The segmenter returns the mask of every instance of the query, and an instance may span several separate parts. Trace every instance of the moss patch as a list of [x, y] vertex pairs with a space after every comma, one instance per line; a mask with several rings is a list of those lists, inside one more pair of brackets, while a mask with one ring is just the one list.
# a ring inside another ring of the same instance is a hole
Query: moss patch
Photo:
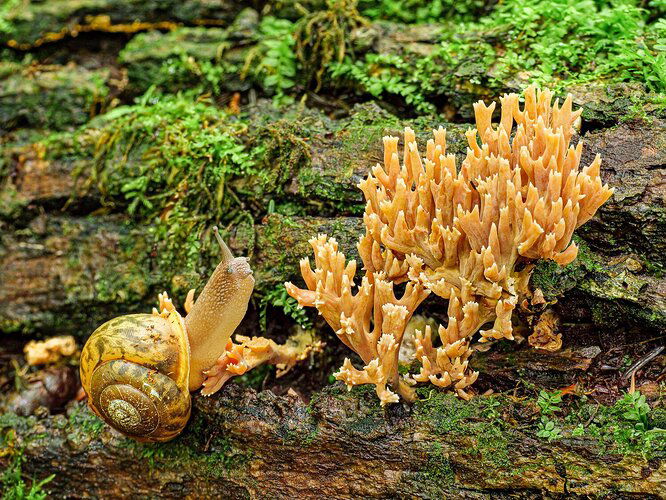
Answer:
[[106, 108], [109, 90], [106, 84], [108, 77], [108, 70], [91, 71], [73, 64], [66, 66], [31, 64], [22, 64], [10, 62], [0, 62], [0, 127], [6, 131], [19, 127], [46, 128], [52, 130], [61, 130], [83, 124], [96, 114]]

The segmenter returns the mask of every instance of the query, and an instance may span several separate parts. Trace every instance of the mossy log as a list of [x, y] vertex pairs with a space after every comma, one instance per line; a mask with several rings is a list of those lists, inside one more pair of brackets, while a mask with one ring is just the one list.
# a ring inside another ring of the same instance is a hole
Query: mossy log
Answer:
[[[280, 397], [231, 384], [213, 398], [194, 397], [194, 413], [185, 433], [170, 443], [142, 446], [112, 432], [79, 403], [71, 405], [68, 414], [43, 418], [6, 416], [0, 424], [9, 448], [22, 451], [24, 475], [39, 479], [55, 473], [54, 479], [44, 488], [55, 497], [79, 496], [83, 490], [89, 496], [175, 498], [223, 495], [227, 498], [390, 498], [402, 497], [439, 498], [560, 498], [663, 498], [666, 466], [663, 457], [647, 459], [639, 453], [624, 453], [602, 448], [599, 439], [588, 437], [564, 438], [551, 442], [535, 435], [539, 411], [533, 401], [505, 397], [477, 398], [468, 403], [435, 391], [411, 407], [396, 405], [381, 409], [372, 390], [354, 390], [350, 395], [336, 386], [315, 395], [308, 405], [295, 394]], [[11, 455], [0, 455], [0, 464], [11, 462]]]
[[225, 0], [210, 1], [204, 0], [186, 0], [182, 1], [164, 0], [152, 2], [139, 2], [130, 0], [53, 0], [48, 2], [31, 1], [25, 2], [13, 2], [5, 15], [5, 19], [10, 28], [0, 34], [0, 43], [5, 43], [12, 47], [26, 50], [33, 47], [90, 31], [130, 33], [150, 29], [172, 29], [181, 24], [225, 24], [231, 21], [241, 8], [240, 2]]
[[[250, 57], [261, 53], [259, 16], [256, 11], [246, 7], [231, 24], [222, 28], [183, 27], [167, 32], [153, 30], [136, 36], [121, 51], [118, 62], [128, 70], [128, 90], [139, 95], [154, 85], [168, 93], [203, 85], [206, 91], [221, 92], [246, 91], [253, 88], [270, 95], [275, 89], [265, 88], [262, 79], [254, 79]], [[440, 113], [469, 121], [473, 119], [471, 104], [479, 99], [491, 100], [506, 92], [519, 92], [529, 82], [529, 75], [522, 74], [499, 77], [486, 61], [470, 58], [453, 65], [438, 58], [444, 27], [433, 24], [408, 25], [389, 22], [370, 22], [344, 35], [352, 62], [361, 62], [369, 55], [380, 55], [387, 60], [401, 60], [396, 67], [387, 62], [391, 74], [407, 81], [413, 72], [420, 72], [427, 83], [420, 91], [428, 102]], [[589, 127], [609, 127], [626, 118], [628, 114], [650, 114], [657, 110], [663, 115], [658, 96], [648, 94], [641, 84], [612, 83], [591, 81], [568, 89], [572, 94], [576, 105], [583, 107], [583, 119]], [[361, 81], [342, 76], [328, 76], [320, 93], [309, 93], [310, 102], [327, 106], [333, 111], [348, 107], [348, 101], [374, 99], [382, 102], [385, 107], [400, 111], [413, 112], [413, 108], [398, 91], [374, 95]], [[202, 76], [202, 64], [215, 64], [225, 75], [213, 86], [207, 86]], [[469, 45], [494, 42], [498, 34], [491, 31], [487, 33], [470, 33]], [[433, 62], [424, 69], [416, 65], [430, 56]], [[307, 82], [299, 81], [296, 90], [308, 91]], [[379, 62], [375, 70], [382, 69]], [[343, 98], [331, 97], [342, 94]]]
[[34, 219], [27, 230], [31, 236], [26, 238], [16, 233], [3, 235], [0, 271], [0, 329], [6, 332], [45, 333], [67, 332], [84, 339], [102, 321], [115, 313], [120, 314], [145, 309], [148, 291], [156, 284], [151, 281], [149, 244], [140, 231], [128, 228], [118, 216], [81, 218], [71, 217], [46, 216]]
[[94, 114], [104, 109], [109, 90], [105, 82], [108, 77], [108, 70], [89, 70], [72, 64], [67, 66], [51, 65], [25, 65], [8, 62], [0, 62], [0, 130], [6, 132], [18, 127], [41, 128], [53, 130], [61, 130], [83, 124]]
[[[158, 248], [144, 225], [123, 215], [127, 203], [120, 189], [108, 215], [99, 215], [102, 196], [94, 187], [83, 191], [72, 175], [99, 160], [97, 145], [99, 133], [94, 124], [81, 133], [67, 134], [8, 152], [7, 171], [0, 193], [0, 221], [5, 227], [0, 250], [0, 323], [2, 331], [84, 333], [111, 314], [151, 308], [157, 292], [168, 289], [176, 299], [185, 295], [189, 286], [201, 286], [200, 274], [184, 276], [182, 270], [161, 268], [155, 259]], [[362, 105], [349, 118], [334, 121], [313, 110], [293, 110], [277, 121], [260, 111], [250, 112], [246, 143], [261, 145], [262, 178], [236, 177], [229, 181], [257, 216], [253, 225], [245, 221], [229, 236], [233, 251], [252, 257], [259, 293], [276, 288], [285, 280], [298, 280], [298, 259], [311, 253], [307, 240], [321, 231], [337, 237], [350, 257], [355, 255], [354, 246], [361, 229], [362, 196], [356, 184], [381, 157], [381, 137], [387, 133], [400, 134], [402, 124], [412, 125], [424, 141], [433, 123], [422, 118], [403, 121], [373, 105]], [[603, 331], [634, 326], [662, 331], [666, 328], [666, 293], [662, 276], [666, 262], [666, 214], [663, 166], [666, 162], [666, 125], [658, 119], [648, 122], [633, 122], [585, 134], [584, 164], [599, 152], [603, 156], [602, 177], [617, 190], [614, 196], [580, 232], [582, 247], [578, 260], [564, 269], [547, 262], [539, 262], [532, 285], [541, 288], [548, 300], [559, 299], [557, 306], [564, 317], [598, 325]], [[140, 164], [150, 142], [150, 138], [119, 146], [100, 160], [114, 163], [119, 156], [126, 162]], [[298, 205], [299, 216], [272, 215], [262, 220], [270, 200]], [[448, 134], [449, 150], [459, 155], [464, 151], [464, 125], [451, 125]], [[62, 215], [39, 215], [45, 212], [63, 211]]]
[[[233, 253], [250, 256], [257, 290], [238, 333], [284, 339], [295, 322], [270, 301], [288, 279], [302, 284], [297, 261], [312, 252], [307, 240], [321, 232], [336, 237], [348, 258], [358, 258], [354, 243], [363, 231], [363, 198], [357, 184], [382, 157], [382, 135], [401, 135], [404, 125], [414, 128], [421, 143], [439, 123], [448, 127], [448, 149], [461, 160], [467, 146], [464, 133], [472, 119], [472, 102], [523, 88], [531, 76], [527, 71], [502, 77], [480, 50], [449, 65], [441, 55], [444, 24], [437, 26], [370, 22], [344, 33], [347, 63], [360, 71], [334, 74], [329, 64], [319, 91], [304, 76], [318, 69], [299, 63], [293, 85], [283, 90], [299, 104], [277, 108], [266, 100], [276, 92], [261, 62], [268, 43], [288, 39], [295, 24], [272, 36], [260, 21], [270, 15], [295, 21], [328, 6], [326, 0], [255, 2], [220, 0], [10, 0], [4, 8], [0, 41], [9, 60], [0, 65], [0, 293], [1, 382], [6, 389], [25, 372], [10, 367], [26, 339], [73, 333], [80, 344], [100, 323], [120, 314], [151, 310], [160, 291], [167, 290], [180, 308], [190, 286], [200, 290], [214, 263], [207, 241], [210, 225], [219, 224]], [[52, 497], [227, 498], [666, 498], [665, 412], [655, 375], [666, 362], [652, 347], [666, 332], [666, 124], [663, 104], [640, 85], [591, 82], [569, 89], [583, 111], [584, 163], [603, 155], [603, 179], [616, 189], [615, 196], [576, 234], [580, 257], [564, 269], [551, 262], [538, 262], [531, 285], [542, 290], [547, 304], [516, 312], [516, 343], [498, 343], [490, 350], [476, 352], [469, 365], [480, 373], [475, 392], [506, 392], [464, 401], [431, 386], [417, 388], [418, 402], [380, 407], [372, 387], [345, 388], [329, 378], [348, 352], [314, 310], [307, 313], [326, 348], [277, 381], [267, 366], [235, 379], [210, 399], [194, 393], [192, 417], [183, 434], [168, 444], [138, 444], [111, 431], [81, 402], [69, 401], [64, 414], [49, 415], [43, 407], [27, 418], [4, 412], [8, 399], [0, 396], [0, 487], [6, 487], [5, 471], [21, 466], [26, 483], [56, 475], [44, 488]], [[565, 346], [555, 353], [532, 349], [524, 340], [545, 308], [555, 311]], [[634, 382], [652, 405], [638, 426], [625, 405], [603, 405]], [[131, 197], [146, 166], [157, 173], [147, 190], [155, 210], [135, 210]], [[172, 209], [179, 199], [193, 199], [196, 181], [225, 201], [217, 206], [186, 204], [181, 212]], [[363, 78], [389, 72], [400, 82], [420, 82], [417, 92], [396, 87], [373, 88]], [[538, 390], [565, 388], [564, 407], [546, 411], [535, 397]], [[461, 33], [465, 45], [497, 45], [498, 31]], [[442, 322], [446, 313], [441, 300], [431, 296], [419, 311]], [[195, 254], [191, 267], [168, 265], [170, 252]], [[188, 240], [170, 229], [186, 220], [200, 221]], [[652, 364], [629, 381], [625, 369], [653, 354]], [[154, 179], [170, 175], [179, 179], [174, 190]], [[213, 184], [202, 172], [223, 171]], [[182, 171], [198, 171], [198, 176], [178, 177]], [[327, 33], [323, 23], [312, 37]]]
[[[3, 237], [4, 255], [0, 256], [0, 330], [8, 332], [39, 333], [70, 333], [83, 338], [99, 324], [117, 314], [151, 310], [159, 291], [167, 289], [180, 303], [192, 281], [189, 277], [156, 268], [152, 257], [153, 247], [149, 238], [141, 228], [126, 224], [120, 216], [90, 217], [53, 216], [36, 218], [27, 229]], [[620, 254], [612, 260], [584, 245], [578, 260], [566, 268], [560, 268], [550, 263], [540, 263], [535, 272], [532, 284], [541, 288], [548, 300], [558, 300], [557, 307], [564, 319], [592, 322], [603, 330], [625, 330], [634, 326], [663, 332], [666, 328], [666, 300], [663, 289], [663, 280], [636, 266], [639, 262], [634, 255]], [[268, 217], [256, 229], [252, 248], [243, 248], [243, 240], [232, 238], [229, 243], [239, 254], [250, 255], [259, 291], [271, 290], [287, 280], [299, 282], [298, 260], [312, 253], [307, 240], [322, 232], [334, 235], [349, 258], [356, 258], [355, 243], [363, 227], [361, 218], [286, 217], [276, 214]], [[196, 275], [193, 287], [203, 285]]]
[[[434, 127], [440, 124], [447, 126], [448, 151], [462, 157], [466, 147], [464, 133], [468, 126], [434, 121], [430, 117], [402, 120], [371, 103], [355, 107], [350, 118], [331, 120], [320, 112], [295, 108], [276, 118], [260, 106], [248, 110], [248, 129], [242, 140], [247, 144], [263, 146], [260, 158], [261, 178], [237, 177], [230, 180], [246, 201], [265, 207], [269, 199], [283, 199], [301, 204], [306, 213], [320, 214], [323, 209], [333, 214], [361, 214], [364, 201], [357, 184], [381, 158], [382, 136], [388, 134], [400, 136], [405, 125], [416, 129], [418, 140], [425, 141]], [[666, 229], [662, 167], [666, 161], [666, 121], [654, 119], [650, 121], [635, 121], [583, 134], [585, 144], [582, 163], [587, 165], [597, 153], [602, 155], [602, 178], [617, 190], [613, 199], [601, 208], [599, 216], [580, 231], [599, 250], [614, 252], [637, 253], [661, 266], [666, 265], [666, 241], [663, 236]], [[74, 188], [73, 171], [84, 172], [95, 162], [114, 162], [120, 157], [127, 164], [139, 164], [151, 146], [150, 137], [118, 144], [100, 159], [98, 150], [102, 132], [108, 135], [119, 133], [102, 120], [76, 134], [65, 134], [15, 150], [6, 161], [8, 171], [0, 190], [3, 205], [0, 211], [0, 219], [13, 222], [24, 221], [41, 206], [70, 197]], [[86, 194], [94, 199], [100, 197], [93, 184]], [[124, 201], [120, 198], [114, 206], [122, 211]], [[76, 193], [74, 204], [80, 199], [81, 193]]]

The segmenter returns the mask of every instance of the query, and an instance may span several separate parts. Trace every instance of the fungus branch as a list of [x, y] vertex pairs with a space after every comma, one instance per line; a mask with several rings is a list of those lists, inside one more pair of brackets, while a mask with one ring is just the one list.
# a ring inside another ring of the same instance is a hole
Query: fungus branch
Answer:
[[375, 384], [382, 404], [398, 401], [398, 395], [389, 389], [387, 384], [407, 400], [414, 400], [413, 391], [398, 372], [398, 352], [407, 323], [418, 306], [430, 293], [419, 283], [409, 283], [400, 299], [395, 296], [392, 281], [386, 279], [384, 272], [366, 273], [359, 287], [353, 291], [356, 264], [354, 260], [347, 262], [343, 253], [339, 251], [336, 239], [320, 235], [310, 240], [315, 254], [315, 267], [313, 271], [308, 258], [301, 260], [301, 272], [309, 289], [299, 289], [291, 283], [286, 283], [287, 291], [301, 306], [315, 307], [334, 330], [340, 340], [358, 354], [366, 365], [362, 370], [357, 370], [347, 358], [340, 371], [335, 374], [336, 378], [345, 382], [349, 386], [370, 383]]
[[[470, 350], [464, 341], [480, 331], [482, 341], [512, 337], [511, 315], [520, 295], [526, 293], [533, 259], [550, 259], [563, 266], [575, 259], [579, 248], [571, 240], [574, 229], [589, 220], [614, 191], [600, 181], [600, 157], [581, 169], [582, 140], [575, 147], [570, 145], [581, 110], [573, 111], [570, 95], [560, 107], [550, 92], [529, 87], [525, 92], [525, 105], [521, 110], [518, 94], [502, 96], [499, 124], [491, 123], [495, 102], [488, 106], [481, 102], [474, 104], [476, 129], [467, 130], [468, 151], [459, 170], [453, 154], [447, 154], [446, 132], [441, 126], [427, 143], [425, 158], [421, 157], [413, 130], [405, 128], [401, 163], [397, 137], [384, 137], [384, 166], [377, 164], [359, 185], [367, 202], [363, 219], [367, 230], [357, 246], [367, 272], [356, 296], [349, 291], [356, 267], [354, 260], [345, 266], [344, 256], [321, 236], [313, 242], [317, 264], [314, 272], [306, 262], [300, 267], [309, 290], [300, 290], [288, 283], [287, 289], [303, 306], [315, 306], [340, 337], [368, 363], [365, 376], [351, 374], [351, 364], [346, 362], [338, 376], [356, 383], [371, 382], [380, 386], [387, 381], [396, 388], [397, 370], [385, 358], [392, 358], [400, 343], [404, 325], [428, 290], [449, 301], [448, 325], [439, 329], [442, 347], [434, 349], [429, 331], [417, 335], [418, 356], [423, 368], [414, 381], [429, 381], [441, 386], [453, 386], [460, 394], [477, 376], [465, 374]], [[397, 312], [391, 283], [408, 283], [406, 311]], [[397, 345], [381, 337], [388, 331]], [[385, 403], [396, 399], [390, 395], [380, 396]], [[422, 298], [410, 301], [411, 294]]]
[[322, 343], [315, 340], [309, 332], [302, 330], [289, 338], [285, 344], [278, 344], [272, 340], [262, 337], [249, 337], [236, 335], [237, 344], [229, 340], [225, 352], [210, 369], [205, 372], [207, 378], [203, 383], [202, 395], [208, 396], [216, 392], [232, 377], [244, 374], [248, 371], [260, 365], [265, 364], [275, 365], [277, 369], [276, 377], [280, 377], [290, 371], [297, 362], [304, 360], [313, 352], [321, 351]]

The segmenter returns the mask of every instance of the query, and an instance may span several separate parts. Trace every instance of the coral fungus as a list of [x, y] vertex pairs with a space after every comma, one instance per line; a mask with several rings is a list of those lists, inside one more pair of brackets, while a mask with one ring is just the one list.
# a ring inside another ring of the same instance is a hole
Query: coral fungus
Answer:
[[61, 358], [66, 358], [75, 354], [77, 350], [76, 342], [73, 336], [57, 336], [41, 341], [30, 340], [24, 347], [24, 352], [27, 364], [31, 366], [46, 364], [52, 364], [58, 362]]
[[[578, 248], [571, 240], [574, 229], [589, 220], [614, 191], [600, 181], [600, 157], [579, 170], [583, 141], [570, 145], [581, 110], [573, 111], [570, 95], [560, 107], [549, 91], [530, 87], [524, 92], [525, 104], [521, 110], [518, 94], [502, 96], [499, 125], [491, 122], [496, 103], [487, 106], [481, 101], [474, 105], [476, 128], [466, 132], [469, 148], [460, 168], [446, 149], [446, 132], [441, 126], [427, 143], [425, 159], [420, 155], [413, 130], [405, 128], [402, 165], [398, 153], [398, 137], [384, 137], [384, 166], [376, 165], [360, 185], [366, 200], [364, 219], [366, 234], [359, 239], [358, 248], [366, 272], [356, 293], [351, 292], [357, 263], [346, 262], [334, 239], [322, 235], [310, 241], [315, 253], [315, 270], [306, 258], [300, 263], [307, 290], [286, 283], [287, 291], [303, 306], [316, 307], [343, 342], [360, 355], [366, 366], [358, 371], [347, 358], [335, 377], [349, 385], [375, 383], [382, 404], [399, 401], [396, 392], [408, 400], [413, 399], [413, 383], [429, 381], [440, 387], [450, 387], [463, 397], [469, 397], [465, 389], [475, 381], [479, 373], [469, 371], [470, 339], [479, 331], [481, 343], [492, 339], [513, 339], [511, 319], [514, 307], [526, 293], [533, 260], [550, 259], [563, 266], [576, 259]], [[421, 365], [420, 373], [402, 378], [398, 371], [398, 352], [408, 320], [430, 292], [448, 300], [448, 326], [438, 328], [440, 347], [435, 347], [430, 326], [415, 334], [416, 356]], [[394, 295], [393, 284], [408, 282], [400, 300]]]
[[205, 372], [207, 379], [203, 384], [202, 395], [209, 395], [215, 393], [232, 377], [244, 374], [248, 371], [262, 364], [276, 365], [276, 379], [290, 371], [297, 362], [306, 359], [310, 354], [321, 350], [322, 343], [314, 339], [310, 333], [304, 330], [299, 330], [296, 334], [288, 338], [286, 344], [277, 344], [273, 340], [262, 337], [249, 337], [236, 335], [237, 344], [229, 340], [225, 352], [210, 369]]

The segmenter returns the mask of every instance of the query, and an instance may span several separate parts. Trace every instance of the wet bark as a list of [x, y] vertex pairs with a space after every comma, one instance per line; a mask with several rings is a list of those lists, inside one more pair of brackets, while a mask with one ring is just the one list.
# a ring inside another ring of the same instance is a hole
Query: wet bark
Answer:
[[0, 34], [0, 42], [5, 43], [11, 47], [26, 50], [69, 37], [74, 37], [81, 33], [90, 32], [132, 33], [149, 29], [172, 29], [181, 24], [217, 24], [230, 22], [242, 7], [239, 2], [223, 0], [212, 2], [204, 0], [198, 0], [146, 2], [93, 0], [73, 1], [65, 0], [54, 4], [34, 2], [12, 6], [6, 14], [6, 20], [12, 28]]
[[[331, 387], [306, 404], [296, 395], [279, 397], [231, 385], [214, 398], [195, 397], [195, 412], [185, 433], [171, 443], [160, 445], [139, 445], [111, 433], [80, 407], [74, 406], [68, 415], [39, 420], [17, 419], [15, 445], [24, 446], [24, 472], [38, 478], [55, 473], [55, 479], [46, 487], [54, 497], [102, 496], [106, 498], [136, 497], [175, 498], [220, 495], [223, 491], [226, 498], [356, 498], [417, 497], [426, 498], [533, 498], [536, 494], [547, 498], [571, 497], [660, 498], [666, 478], [666, 466], [662, 459], [648, 461], [637, 454], [621, 455], [601, 451], [595, 439], [571, 438], [552, 442], [535, 438], [532, 430], [537, 411], [534, 406], [505, 398], [497, 399], [495, 419], [465, 412], [469, 405], [450, 396], [439, 395], [410, 407], [395, 404], [386, 410], [379, 407], [373, 392], [355, 391], [350, 395]], [[482, 399], [478, 399], [474, 411], [482, 411]]]
[[[0, 249], [0, 329], [7, 331], [74, 333], [85, 337], [91, 326], [120, 311], [150, 310], [157, 292], [167, 288], [178, 298], [187, 292], [178, 288], [178, 280], [165, 281], [166, 271], [155, 267], [154, 245], [145, 231], [120, 213], [90, 216], [100, 209], [100, 194], [93, 188], [83, 191], [72, 174], [92, 163], [95, 147], [73, 156], [66, 146], [76, 140], [66, 135], [57, 143], [49, 142], [49, 148], [64, 151], [46, 159], [42, 143], [18, 148], [8, 155], [8, 173], [0, 191], [0, 222], [4, 227]], [[603, 155], [602, 178], [617, 190], [614, 196], [579, 233], [585, 243], [579, 259], [565, 269], [542, 261], [537, 267], [532, 284], [542, 289], [549, 300], [559, 299], [557, 307], [564, 317], [595, 323], [605, 329], [632, 326], [663, 332], [666, 327], [666, 286], [661, 276], [666, 256], [666, 125], [656, 118], [650, 122], [631, 122], [586, 134], [583, 163], [588, 164], [596, 153]], [[355, 242], [363, 230], [358, 214], [362, 209], [362, 195], [355, 185], [381, 157], [381, 136], [400, 132], [399, 120], [371, 105], [358, 107], [350, 118], [338, 121], [325, 120], [313, 110], [300, 117], [284, 118], [256, 128], [247, 140], [268, 143], [264, 162], [273, 169], [271, 181], [263, 185], [250, 177], [230, 180], [237, 190], [244, 191], [244, 202], [262, 212], [270, 199], [295, 200], [313, 215], [294, 217], [271, 215], [237, 230], [229, 242], [236, 253], [249, 255], [257, 276], [257, 288], [264, 291], [288, 280], [299, 282], [298, 259], [311, 254], [307, 240], [322, 231], [336, 237], [349, 257], [355, 257]], [[464, 151], [463, 126], [450, 126], [450, 151], [459, 154]], [[299, 119], [307, 131], [300, 136], [291, 130]], [[406, 122], [421, 131], [421, 122]], [[134, 159], [131, 152], [128, 161], [142, 161], [139, 153]], [[118, 200], [115, 210], [123, 211], [122, 200]]]
[[[363, 198], [357, 184], [382, 157], [382, 137], [412, 126], [422, 144], [437, 123], [432, 116], [405, 119], [415, 111], [396, 95], [373, 97], [357, 81], [329, 80], [317, 94], [297, 83], [293, 94], [306, 95], [307, 107], [296, 105], [276, 110], [264, 98], [273, 92], [240, 71], [259, 42], [259, 14], [240, 2], [197, 0], [155, 2], [70, 0], [21, 3], [7, 16], [11, 29], [0, 36], [18, 62], [27, 51], [52, 63], [1, 63], [0, 81], [0, 338], [11, 339], [71, 334], [81, 343], [100, 323], [120, 314], [149, 311], [165, 288], [180, 306], [190, 286], [201, 287], [205, 272], [191, 277], [159, 266], [157, 243], [147, 228], [125, 213], [129, 203], [122, 193], [101, 193], [88, 177], [95, 163], [141, 165], [151, 136], [99, 153], [101, 133], [113, 133], [113, 114], [85, 125], [92, 117], [145, 92], [151, 85], [170, 94], [202, 84], [200, 73], [184, 79], [162, 79], [164, 62], [185, 58], [237, 68], [210, 91], [221, 109], [239, 91], [247, 130], [240, 134], [245, 147], [262, 146], [263, 177], [231, 177], [226, 180], [249, 216], [233, 229], [227, 241], [235, 254], [249, 255], [256, 279], [257, 298], [288, 280], [302, 284], [297, 261], [312, 254], [307, 240], [322, 232], [336, 237], [348, 258], [357, 258], [355, 244], [362, 231]], [[641, 449], [619, 452], [613, 429], [594, 416], [611, 410], [597, 407], [557, 416], [566, 436], [552, 441], [537, 434], [542, 416], [534, 399], [506, 396], [478, 397], [467, 403], [436, 390], [419, 389], [419, 401], [410, 407], [400, 404], [381, 409], [370, 387], [347, 392], [327, 379], [348, 352], [319, 318], [314, 323], [328, 345], [326, 353], [276, 382], [269, 373], [260, 385], [268, 389], [258, 393], [234, 381], [209, 400], [195, 394], [193, 415], [183, 435], [166, 445], [139, 445], [112, 432], [80, 403], [70, 402], [64, 414], [52, 415], [30, 406], [39, 416], [0, 415], [0, 469], [21, 455], [25, 479], [56, 476], [45, 488], [54, 497], [132, 497], [322, 498], [392, 497], [453, 498], [613, 497], [663, 498], [666, 468], [662, 451], [646, 459]], [[666, 124], [662, 117], [624, 122], [627, 108], [637, 103], [649, 115], [649, 100], [640, 85], [592, 83], [571, 89], [576, 104], [584, 107], [584, 165], [601, 153], [603, 179], [616, 189], [614, 197], [577, 233], [582, 250], [577, 261], [565, 268], [540, 261], [531, 279], [557, 316], [566, 345], [555, 354], [531, 349], [523, 342], [475, 354], [470, 365], [481, 372], [476, 389], [513, 390], [520, 386], [556, 389], [577, 384], [587, 389], [611, 380], [615, 397], [627, 386], [625, 358], [642, 359], [655, 346], [649, 342], [666, 332]], [[449, 152], [464, 156], [466, 124], [444, 124], [444, 118], [471, 123], [471, 102], [517, 89], [520, 80], [497, 81], [485, 66], [469, 60], [454, 68], [442, 64], [437, 86], [429, 96], [447, 130]], [[395, 55], [410, 63], [437, 50], [442, 27], [370, 23], [346, 38], [358, 61], [367, 53]], [[98, 44], [114, 39], [101, 60], [67, 50], [80, 37]], [[658, 395], [657, 375], [666, 362], [662, 353], [646, 368], [654, 377], [638, 377], [640, 389]], [[0, 384], [10, 388], [14, 375], [9, 360], [19, 360], [20, 345], [7, 357], [0, 341]], [[543, 309], [517, 314], [515, 333], [525, 339]], [[22, 406], [52, 403], [40, 386], [11, 401]], [[261, 331], [256, 299], [240, 333], [255, 335]], [[433, 297], [422, 306], [426, 313], [444, 322], [443, 304]], [[269, 212], [270, 202], [298, 205], [298, 217]], [[264, 5], [263, 15], [287, 13], [294, 2]], [[594, 420], [602, 435], [570, 437], [579, 424], [586, 430]], [[284, 336], [292, 320], [281, 325], [277, 336]], [[492, 41], [492, 32], [469, 35]]]

